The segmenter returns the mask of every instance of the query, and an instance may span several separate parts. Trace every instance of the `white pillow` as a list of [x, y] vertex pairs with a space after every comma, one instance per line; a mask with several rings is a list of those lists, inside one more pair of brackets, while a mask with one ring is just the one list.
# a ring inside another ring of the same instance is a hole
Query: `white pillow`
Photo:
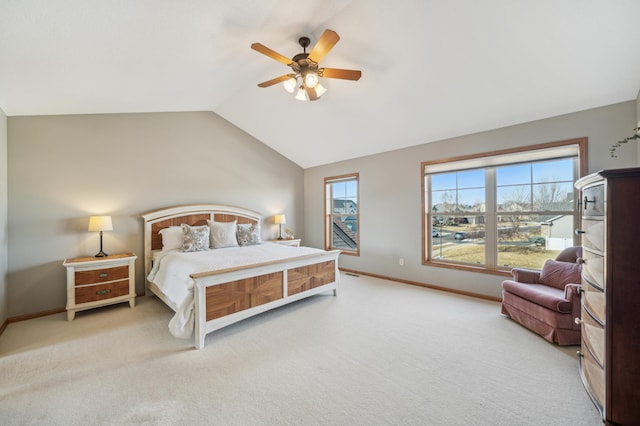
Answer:
[[240, 246], [260, 244], [262, 243], [260, 227], [260, 223], [256, 224], [237, 224], [237, 239]]
[[181, 226], [170, 226], [159, 231], [162, 237], [162, 245], [163, 243], [162, 251], [167, 251], [175, 249], [182, 249], [183, 241], [183, 232]]
[[218, 222], [207, 220], [210, 230], [210, 244], [212, 248], [234, 247], [239, 245], [236, 236], [236, 221], [230, 222]]
[[182, 224], [183, 240], [182, 251], [186, 252], [205, 251], [209, 249], [210, 241], [210, 229], [208, 225], [193, 226]]

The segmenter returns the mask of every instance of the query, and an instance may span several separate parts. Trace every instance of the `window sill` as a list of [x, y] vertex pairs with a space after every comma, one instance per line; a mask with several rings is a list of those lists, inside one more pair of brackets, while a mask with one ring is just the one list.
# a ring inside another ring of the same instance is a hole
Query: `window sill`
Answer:
[[496, 269], [492, 269], [485, 267], [460, 264], [456, 264], [445, 262], [439, 262], [430, 260], [428, 261], [424, 261], [421, 263], [425, 266], [444, 268], [451, 269], [494, 275], [506, 277], [511, 277], [511, 273], [510, 270]]

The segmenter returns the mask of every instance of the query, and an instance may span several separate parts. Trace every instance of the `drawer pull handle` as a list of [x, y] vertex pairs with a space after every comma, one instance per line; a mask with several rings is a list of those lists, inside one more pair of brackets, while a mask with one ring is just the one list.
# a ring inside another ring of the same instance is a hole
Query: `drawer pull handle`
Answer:
[[105, 295], [110, 293], [111, 291], [111, 289], [105, 289], [97, 291], [96, 290], [96, 294], [99, 295]]
[[583, 322], [584, 321], [579, 318], [577, 316], [574, 320], [575, 324], [577, 325], [581, 325]]
[[588, 200], [588, 198], [585, 194], [584, 199], [584, 210], [587, 210], [588, 204], [589, 203], [594, 203], [596, 202], [594, 198], [594, 200]]
[[584, 234], [585, 232], [585, 231], [578, 229], [577, 229], [573, 232], [577, 235]]
[[577, 351], [576, 354], [579, 358], [582, 357], [584, 357], [584, 355], [581, 351]]
[[105, 278], [108, 277], [108, 273], [103, 273], [99, 274], [100, 279], [101, 278]]

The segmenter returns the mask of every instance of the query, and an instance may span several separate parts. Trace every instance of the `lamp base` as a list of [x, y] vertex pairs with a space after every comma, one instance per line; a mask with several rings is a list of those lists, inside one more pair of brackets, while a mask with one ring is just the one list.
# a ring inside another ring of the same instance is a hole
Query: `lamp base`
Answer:
[[100, 231], [100, 251], [93, 257], [107, 257], [108, 255], [103, 250], [103, 231]]

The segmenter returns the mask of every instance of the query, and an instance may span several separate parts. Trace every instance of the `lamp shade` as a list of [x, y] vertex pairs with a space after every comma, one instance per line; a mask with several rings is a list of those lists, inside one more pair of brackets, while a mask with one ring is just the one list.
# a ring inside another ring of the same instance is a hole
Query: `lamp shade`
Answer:
[[310, 88], [314, 88], [318, 83], [318, 76], [316, 73], [312, 72], [308, 72], [304, 77], [304, 82], [306, 86]]
[[277, 224], [286, 224], [286, 219], [285, 215], [281, 214], [279, 215], [275, 215], [274, 218], [274, 223]]
[[286, 80], [283, 82], [283, 86], [287, 92], [292, 93], [293, 93], [297, 86], [297, 79], [293, 77], [290, 77], [290, 78]]
[[113, 229], [112, 223], [111, 216], [90, 216], [89, 222], [88, 231], [92, 232], [105, 231], [112, 231]]
[[306, 101], [307, 98], [306, 93], [306, 92], [303, 86], [300, 86], [295, 97], [295, 99], [299, 100], [300, 101]]
[[315, 89], [316, 93], [317, 97], [321, 97], [325, 92], [326, 94], [327, 89], [319, 83], [315, 86], [314, 91]]

